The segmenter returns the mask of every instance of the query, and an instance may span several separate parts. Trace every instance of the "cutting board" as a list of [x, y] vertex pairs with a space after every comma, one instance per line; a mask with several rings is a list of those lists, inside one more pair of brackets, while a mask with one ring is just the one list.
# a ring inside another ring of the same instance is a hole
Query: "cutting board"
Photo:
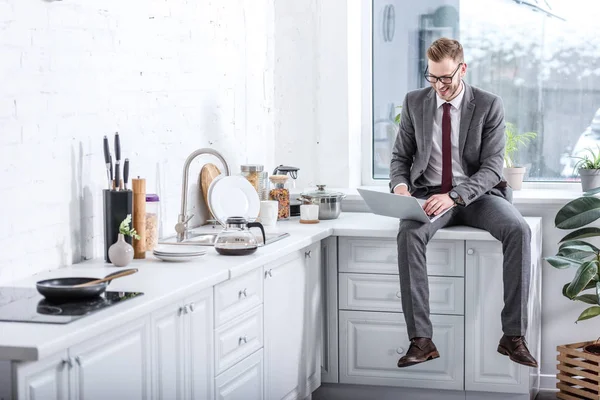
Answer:
[[200, 182], [201, 194], [208, 209], [208, 200], [207, 198], [208, 194], [208, 190], [212, 181], [221, 174], [221, 173], [217, 166], [211, 163], [206, 163], [202, 168], [200, 174]]

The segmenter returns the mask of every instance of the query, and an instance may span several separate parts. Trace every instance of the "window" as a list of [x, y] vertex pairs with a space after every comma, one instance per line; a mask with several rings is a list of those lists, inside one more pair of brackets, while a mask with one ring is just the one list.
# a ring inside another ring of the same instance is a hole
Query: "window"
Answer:
[[[432, 41], [443, 36], [455, 38], [462, 42], [468, 67], [465, 82], [501, 96], [504, 102], [506, 122], [511, 123], [518, 132], [537, 132], [537, 137], [516, 156], [519, 164], [527, 167], [526, 181], [565, 181], [578, 179], [573, 169], [576, 160], [571, 156], [581, 156], [586, 148], [600, 146], [600, 27], [595, 19], [600, 13], [600, 3], [585, 0], [524, 2], [509, 0], [432, 0], [417, 2], [410, 0], [373, 0], [372, 7], [372, 180], [389, 180], [390, 153], [398, 130], [394, 120], [407, 91], [430, 85], [422, 78], [426, 63], [425, 51]], [[544, 6], [548, 12], [533, 9], [549, 2], [552, 8]]]

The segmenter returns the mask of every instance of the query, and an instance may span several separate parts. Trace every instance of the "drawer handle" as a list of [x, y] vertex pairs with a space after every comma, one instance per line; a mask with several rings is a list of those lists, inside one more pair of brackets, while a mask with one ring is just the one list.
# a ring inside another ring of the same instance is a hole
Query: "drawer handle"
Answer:
[[405, 351], [404, 350], [402, 347], [400, 347], [396, 349], [397, 354], [404, 354]]
[[312, 251], [310, 250], [306, 252], [305, 253], [305, 258], [311, 258], [312, 256]]
[[468, 255], [473, 255], [475, 251], [473, 250], [475, 249], [470, 248], [472, 249], [468, 249], [467, 252]]
[[265, 278], [272, 277], [272, 269], [269, 269], [269, 270], [265, 272]]
[[396, 293], [396, 297], [400, 299], [401, 297], [401, 291], [397, 291]]
[[239, 346], [243, 344], [246, 344], [247, 342], [247, 337], [245, 334], [244, 336], [239, 338], [238, 345]]
[[191, 304], [190, 302], [189, 308], [190, 312], [194, 312], [195, 310], [195, 304], [193, 301]]
[[63, 366], [66, 365], [70, 368], [72, 368], [73, 364], [72, 358], [65, 358], [61, 360], [63, 361], [62, 362]]
[[247, 297], [247, 288], [243, 288], [245, 289], [239, 291], [238, 296], [240, 299], [243, 295], [243, 297]]

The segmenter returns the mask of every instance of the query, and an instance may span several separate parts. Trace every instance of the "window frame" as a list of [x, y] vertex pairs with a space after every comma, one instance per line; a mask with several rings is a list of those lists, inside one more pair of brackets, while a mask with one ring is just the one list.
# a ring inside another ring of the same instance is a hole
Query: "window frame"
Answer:
[[[372, 41], [373, 7], [373, 0], [362, 0], [360, 4], [360, 29], [361, 38], [360, 42], [353, 41], [348, 43], [349, 50], [360, 53], [361, 67], [361, 77], [360, 81], [349, 80], [350, 89], [361, 92], [360, 100], [361, 150], [361, 186], [389, 186], [389, 179], [373, 179], [373, 172], [373, 51]], [[521, 189], [526, 190], [546, 189], [555, 190], [564, 190], [575, 192], [581, 192], [581, 183], [577, 181], [524, 181]], [[354, 102], [354, 107], [351, 101], [350, 110], [357, 110], [358, 103]]]

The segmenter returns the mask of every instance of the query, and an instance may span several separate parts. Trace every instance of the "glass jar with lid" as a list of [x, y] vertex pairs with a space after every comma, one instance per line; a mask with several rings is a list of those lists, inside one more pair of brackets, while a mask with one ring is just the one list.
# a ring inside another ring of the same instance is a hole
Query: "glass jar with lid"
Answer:
[[146, 196], [146, 211], [145, 218], [146, 236], [145, 234], [146, 242], [146, 251], [151, 251], [155, 248], [158, 243], [159, 235], [159, 222], [160, 224], [159, 213], [160, 205], [159, 196], [156, 194], [148, 193]]
[[258, 193], [260, 200], [268, 200], [268, 173], [264, 169], [264, 165], [252, 164], [246, 164], [240, 166], [241, 171], [241, 175], [249, 181]]
[[282, 220], [289, 219], [290, 215], [290, 194], [288, 184], [288, 175], [273, 175], [269, 177], [271, 184], [271, 188], [269, 192], [269, 199], [272, 200], [278, 201], [278, 220]]

